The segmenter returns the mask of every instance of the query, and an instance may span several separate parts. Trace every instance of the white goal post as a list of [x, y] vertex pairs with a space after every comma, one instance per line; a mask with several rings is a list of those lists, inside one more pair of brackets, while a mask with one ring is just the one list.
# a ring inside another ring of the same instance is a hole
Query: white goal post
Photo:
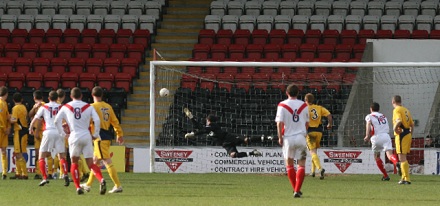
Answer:
[[[384, 85], [389, 90], [396, 95], [402, 91], [398, 89], [394, 90], [392, 86], [412, 85], [419, 86], [425, 84], [429, 87], [433, 87], [432, 101], [425, 105], [430, 106], [427, 116], [417, 116], [419, 120], [425, 127], [418, 131], [420, 137], [431, 132], [431, 125], [435, 122], [437, 117], [434, 113], [438, 110], [437, 106], [440, 102], [440, 97], [438, 89], [440, 80], [440, 62], [340, 62], [223, 62], [201, 61], [150, 61], [150, 86], [149, 90], [150, 100], [150, 126], [149, 130], [150, 136], [150, 172], [155, 172], [155, 152], [157, 135], [156, 126], [156, 96], [163, 85], [160, 87], [156, 84], [158, 80], [157, 73], [158, 68], [189, 67], [270, 67], [274, 68], [283, 67], [297, 68], [302, 67], [314, 68], [318, 67], [335, 68], [333, 67], [354, 68], [358, 68], [356, 80], [353, 84], [352, 90], [346, 104], [339, 127], [337, 130], [337, 147], [344, 147], [347, 140], [343, 139], [347, 134], [355, 136], [359, 133], [364, 134], [364, 127], [362, 118], [369, 112], [369, 105], [374, 96], [379, 97], [385, 96], [384, 104], [390, 104], [391, 98], [388, 93], [379, 91], [381, 87], [370, 86], [376, 83]], [[363, 95], [366, 88], [378, 90], [382, 95], [371, 94]], [[351, 122], [355, 122], [359, 128], [352, 129]], [[356, 120], [350, 118], [353, 112], [356, 112]], [[402, 82], [392, 80], [394, 78], [403, 78]], [[415, 81], [411, 78], [422, 79], [419, 81]], [[374, 71], [370, 68], [381, 68]], [[370, 96], [365, 99], [361, 96]], [[183, 75], [187, 71], [182, 71]], [[416, 77], [420, 74], [420, 78]], [[349, 125], [348, 128], [344, 125]], [[391, 80], [384, 80], [388, 78]], [[416, 93], [416, 91], [411, 92]]]

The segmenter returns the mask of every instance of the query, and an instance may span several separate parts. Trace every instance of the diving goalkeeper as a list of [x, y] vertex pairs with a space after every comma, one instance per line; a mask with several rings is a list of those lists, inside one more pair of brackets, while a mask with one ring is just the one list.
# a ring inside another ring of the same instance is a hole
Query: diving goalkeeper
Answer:
[[204, 126], [198, 122], [193, 116], [191, 112], [188, 108], [184, 108], [184, 112], [186, 116], [190, 119], [196, 131], [186, 134], [184, 138], [192, 138], [198, 135], [202, 134], [206, 134], [215, 141], [217, 145], [221, 145], [226, 150], [230, 157], [235, 158], [241, 158], [249, 156], [262, 156], [261, 152], [255, 149], [249, 153], [243, 152], [238, 152], [236, 146], [242, 144], [246, 144], [250, 141], [250, 137], [241, 138], [222, 130], [220, 126], [216, 123], [217, 117], [213, 115], [208, 115], [206, 118], [206, 126]]

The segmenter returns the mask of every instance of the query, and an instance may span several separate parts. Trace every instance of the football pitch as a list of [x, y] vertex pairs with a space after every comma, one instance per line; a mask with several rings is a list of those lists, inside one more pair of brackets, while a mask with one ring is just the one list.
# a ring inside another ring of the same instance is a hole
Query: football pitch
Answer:
[[[328, 175], [324, 180], [307, 176], [304, 182], [302, 190], [303, 194], [301, 198], [293, 198], [291, 187], [285, 175], [250, 174], [146, 174], [120, 173], [119, 176], [124, 188], [124, 193], [99, 195], [99, 186], [97, 182], [93, 183], [91, 192], [80, 196], [76, 194], [73, 183], [67, 188], [63, 186], [63, 180], [53, 180], [47, 185], [43, 187], [38, 186], [39, 180], [0, 180], [0, 205], [106, 205], [187, 205], [194, 206], [217, 205], [221, 206], [228, 205], [250, 206], [269, 205], [273, 206], [284, 205], [400, 205], [437, 205], [439, 200], [440, 176], [426, 176], [412, 175], [412, 185], [397, 185], [398, 175], [391, 175], [391, 181], [383, 182], [380, 175]], [[112, 188], [113, 184], [106, 173], [108, 191]]]

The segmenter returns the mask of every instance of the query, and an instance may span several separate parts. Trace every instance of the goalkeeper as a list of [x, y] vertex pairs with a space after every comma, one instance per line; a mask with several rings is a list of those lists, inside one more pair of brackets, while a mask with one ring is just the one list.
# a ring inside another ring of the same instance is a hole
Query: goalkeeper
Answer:
[[249, 136], [243, 139], [236, 136], [227, 132], [222, 130], [220, 126], [216, 123], [217, 117], [213, 115], [208, 115], [206, 118], [206, 126], [204, 126], [198, 122], [193, 116], [191, 112], [188, 108], [184, 108], [184, 112], [191, 121], [193, 125], [197, 130], [195, 132], [187, 133], [184, 138], [192, 138], [197, 135], [206, 134], [214, 140], [218, 145], [222, 145], [222, 147], [226, 150], [230, 157], [235, 158], [241, 158], [249, 156], [262, 156], [261, 152], [255, 149], [249, 153], [243, 152], [238, 152], [236, 146], [242, 144], [247, 144], [250, 140]]

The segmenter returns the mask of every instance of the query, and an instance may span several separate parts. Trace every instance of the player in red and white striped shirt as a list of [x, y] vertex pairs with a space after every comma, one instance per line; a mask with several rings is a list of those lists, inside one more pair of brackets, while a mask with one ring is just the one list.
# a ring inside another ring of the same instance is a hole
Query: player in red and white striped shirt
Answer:
[[70, 129], [70, 133], [68, 139], [70, 155], [72, 164], [71, 165], [71, 172], [78, 194], [84, 194], [84, 192], [80, 185], [78, 166], [78, 161], [82, 153], [88, 165], [100, 182], [100, 194], [105, 194], [106, 190], [106, 183], [102, 176], [101, 170], [97, 165], [93, 163], [93, 150], [92, 139], [100, 138], [99, 133], [101, 127], [95, 127], [94, 131], [90, 135], [89, 126], [92, 119], [95, 126], [96, 125], [100, 125], [100, 120], [98, 115], [94, 108], [89, 104], [82, 101], [82, 94], [79, 88], [76, 87], [71, 90], [71, 98], [74, 100], [62, 106], [55, 119], [55, 123], [58, 131], [62, 136], [66, 136], [62, 125], [62, 121], [65, 120]]
[[390, 130], [387, 118], [383, 114], [379, 112], [380, 106], [377, 102], [373, 102], [370, 107], [370, 113], [365, 117], [366, 125], [366, 135], [363, 141], [371, 141], [372, 147], [377, 165], [379, 169], [383, 174], [382, 181], [389, 181], [390, 179], [384, 167], [383, 162], [380, 157], [380, 152], [385, 151], [388, 158], [395, 166], [398, 161], [397, 156], [393, 154], [393, 150], [391, 140], [389, 133]]
[[[306, 138], [309, 120], [308, 106], [305, 102], [297, 99], [297, 96], [299, 92], [299, 88], [295, 84], [291, 84], [287, 87], [286, 92], [288, 98], [278, 104], [276, 118], [279, 144], [283, 146], [283, 155], [285, 159], [287, 174], [293, 189], [294, 189], [294, 198], [299, 198], [302, 194], [300, 190], [305, 176], [305, 165], [307, 153], [307, 149]], [[298, 164], [298, 171], [295, 173], [294, 164], [294, 160], [296, 157]]]

